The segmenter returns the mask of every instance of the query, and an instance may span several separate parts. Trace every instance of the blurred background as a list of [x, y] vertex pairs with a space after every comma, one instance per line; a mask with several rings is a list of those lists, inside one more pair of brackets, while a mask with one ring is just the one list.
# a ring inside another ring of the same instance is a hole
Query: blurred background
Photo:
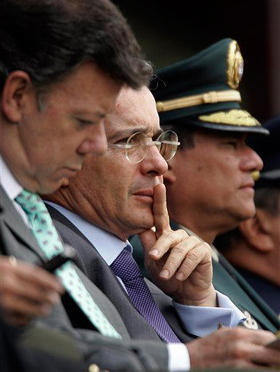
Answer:
[[243, 100], [243, 107], [259, 120], [264, 121], [280, 113], [280, 0], [207, 0], [203, 1], [187, 0], [172, 0], [168, 2], [153, 0], [113, 0], [126, 17], [147, 57], [157, 69], [166, 65], [189, 57], [222, 38], [230, 37], [238, 41], [245, 63], [243, 77], [240, 88]]

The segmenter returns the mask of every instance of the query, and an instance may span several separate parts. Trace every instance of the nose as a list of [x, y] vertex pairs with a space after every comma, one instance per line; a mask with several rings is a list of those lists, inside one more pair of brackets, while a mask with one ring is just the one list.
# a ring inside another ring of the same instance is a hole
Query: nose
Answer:
[[88, 128], [87, 133], [83, 141], [79, 146], [77, 150], [79, 154], [84, 155], [91, 153], [95, 155], [100, 155], [104, 153], [107, 149], [107, 145], [108, 145], [104, 126], [104, 122], [102, 121], [101, 123], [93, 125], [92, 126]]
[[263, 167], [263, 162], [259, 155], [251, 148], [248, 146], [246, 146], [246, 147], [241, 165], [242, 170], [248, 171], [252, 172], [251, 171], [257, 170], [260, 171]]
[[150, 174], [156, 176], [160, 176], [164, 174], [167, 170], [168, 169], [168, 165], [166, 161], [162, 156], [159, 151], [157, 147], [155, 145], [153, 146], [147, 146], [146, 151], [146, 155], [145, 157], [140, 164], [142, 172], [146, 174]]

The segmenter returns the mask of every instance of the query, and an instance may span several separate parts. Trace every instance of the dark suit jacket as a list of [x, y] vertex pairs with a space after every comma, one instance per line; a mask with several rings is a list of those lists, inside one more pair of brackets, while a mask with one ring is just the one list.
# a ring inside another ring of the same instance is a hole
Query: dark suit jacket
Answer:
[[20, 357], [17, 349], [15, 340], [16, 340], [18, 335], [16, 330], [4, 323], [1, 316], [0, 319], [0, 372], [11, 372], [15, 370], [20, 370], [24, 372], [26, 370]]
[[[8, 371], [13, 372], [17, 371], [36, 372], [59, 372], [63, 371], [72, 372], [84, 372], [88, 371], [88, 367], [84, 360], [83, 356], [71, 337], [59, 330], [49, 329], [42, 327], [30, 326], [27, 332], [22, 333], [21, 331], [15, 336], [15, 329], [8, 328], [5, 343], [5, 349], [7, 349], [7, 342], [9, 342], [11, 347], [13, 348], [11, 353], [5, 355], [5, 359], [10, 358], [9, 367], [12, 366]], [[17, 363], [18, 363], [16, 369], [14, 363], [16, 359]], [[0, 361], [0, 365], [3, 360], [1, 357]], [[1, 372], [4, 372], [1, 367]]]
[[[219, 261], [213, 260], [213, 283], [216, 290], [228, 296], [235, 305], [242, 311], [247, 311], [258, 323], [259, 327], [274, 332], [278, 329], [280, 329], [280, 322], [276, 315], [249, 284], [232, 266], [225, 258], [222, 254], [218, 254]], [[144, 269], [144, 263], [143, 250], [139, 238], [136, 236], [131, 239], [131, 242], [134, 248], [134, 256], [139, 265]], [[172, 223], [172, 229], [178, 229], [178, 225]], [[191, 231], [187, 230], [189, 233], [193, 233]]]
[[[147, 337], [145, 341], [141, 340], [132, 340], [124, 322], [118, 311], [112, 303], [87, 277], [78, 267], [74, 265], [77, 272], [84, 284], [96, 303], [122, 337], [122, 341], [100, 335], [83, 314], [68, 294], [64, 296], [63, 301], [53, 308], [52, 313], [47, 317], [36, 320], [41, 325], [45, 325], [49, 328], [61, 329], [71, 335], [82, 351], [87, 363], [97, 363], [100, 367], [114, 371], [166, 370], [168, 363], [168, 352], [165, 344], [158, 341], [157, 336], [153, 338]], [[35, 263], [47, 260], [37, 244], [32, 234], [26, 226], [6, 194], [0, 186], [0, 207], [3, 211], [0, 216], [0, 253], [7, 255], [11, 255], [28, 262]]]

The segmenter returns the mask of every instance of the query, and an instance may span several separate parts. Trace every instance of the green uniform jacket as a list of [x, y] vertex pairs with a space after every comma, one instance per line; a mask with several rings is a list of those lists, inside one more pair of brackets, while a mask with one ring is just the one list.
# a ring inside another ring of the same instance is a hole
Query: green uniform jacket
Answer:
[[[280, 321], [274, 311], [269, 306], [257, 293], [249, 284], [233, 267], [222, 254], [216, 252], [212, 261], [213, 265], [213, 282], [215, 289], [229, 297], [234, 304], [244, 313], [246, 320], [243, 326], [250, 328], [256, 328], [256, 327], [271, 331], [274, 333], [280, 329]], [[142, 245], [137, 235], [129, 239], [134, 249], [134, 256], [140, 267], [142, 267], [145, 272], [145, 276], [149, 278], [149, 276], [144, 267], [144, 261]], [[172, 228], [176, 230], [180, 227], [172, 222]], [[186, 228], [187, 233], [194, 234], [187, 229]]]

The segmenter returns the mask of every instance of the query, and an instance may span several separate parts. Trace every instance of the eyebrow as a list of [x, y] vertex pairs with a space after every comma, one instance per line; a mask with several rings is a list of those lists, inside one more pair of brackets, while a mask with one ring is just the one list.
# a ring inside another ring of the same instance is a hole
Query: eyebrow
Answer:
[[161, 128], [152, 136], [154, 137], [158, 137], [163, 131]]
[[[116, 132], [113, 136], [108, 139], [111, 141], [113, 141], [119, 138], [126, 137], [128, 137], [137, 132], [144, 133], [142, 134], [147, 134], [149, 130], [148, 128], [140, 127], [133, 127], [133, 128], [121, 130]], [[162, 129], [159, 129], [153, 136], [153, 137], [157, 137], [158, 135], [162, 133]]]
[[91, 112], [87, 110], [77, 110], [73, 112], [73, 116], [88, 116], [93, 119], [90, 120], [96, 120], [96, 118], [100, 119], [104, 119], [106, 116], [107, 115], [103, 112], [98, 111], [92, 112]]
[[221, 138], [224, 139], [232, 139], [230, 138], [237, 139], [241, 139], [246, 138], [246, 133], [242, 132], [230, 132], [228, 133], [221, 133]]

